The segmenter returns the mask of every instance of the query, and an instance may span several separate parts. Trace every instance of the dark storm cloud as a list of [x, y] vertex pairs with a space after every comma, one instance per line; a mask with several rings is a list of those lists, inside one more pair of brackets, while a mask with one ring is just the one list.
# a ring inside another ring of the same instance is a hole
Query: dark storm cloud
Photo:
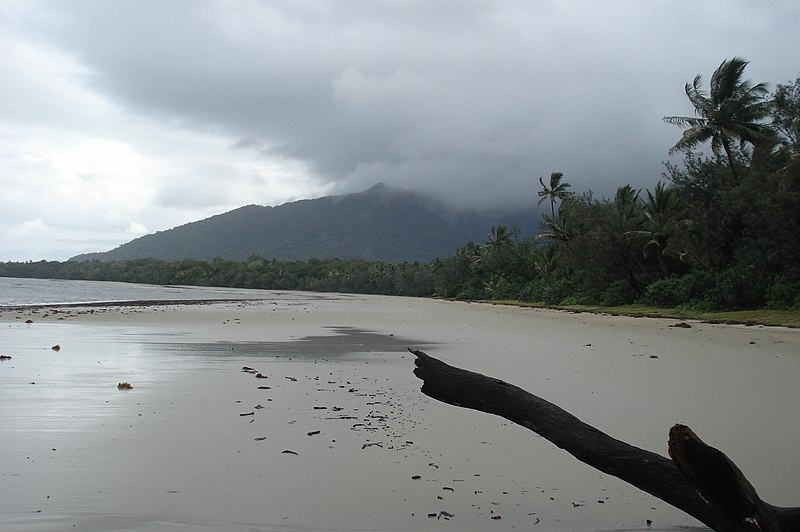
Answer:
[[[165, 2], [93, 1], [45, 2], [34, 23], [40, 38], [81, 61], [91, 71], [83, 81], [122, 106], [180, 126], [225, 132], [233, 148], [256, 150], [268, 157], [305, 161], [316, 177], [342, 191], [358, 190], [377, 182], [434, 192], [451, 201], [474, 205], [505, 202], [533, 203], [540, 176], [561, 170], [577, 190], [589, 188], [606, 195], [623, 182], [649, 187], [660, 177], [661, 163], [680, 132], [660, 122], [663, 115], [690, 113], [682, 93], [683, 83], [699, 72], [707, 76], [724, 59], [739, 54], [753, 61], [749, 76], [778, 83], [797, 75], [800, 65], [792, 24], [800, 10], [793, 0], [756, 5], [744, 2], [576, 2], [416, 1], [394, 2], [356, 1], [328, 2], [281, 1], [199, 2], [185, 0]], [[181, 193], [173, 187], [162, 191], [162, 202]], [[773, 48], [764, 46], [768, 34]]]

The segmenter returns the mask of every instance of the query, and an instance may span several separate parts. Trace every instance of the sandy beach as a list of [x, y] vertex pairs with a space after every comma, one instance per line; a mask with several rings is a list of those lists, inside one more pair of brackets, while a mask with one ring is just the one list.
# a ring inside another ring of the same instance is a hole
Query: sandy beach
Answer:
[[[689, 425], [708, 443], [721, 449], [743, 470], [764, 500], [776, 505], [800, 505], [800, 422], [800, 330], [689, 322], [690, 328], [670, 327], [676, 320], [617, 317], [398, 297], [296, 293], [284, 293], [262, 301], [8, 309], [0, 311], [0, 354], [12, 358], [0, 361], [0, 523], [3, 531], [131, 531], [488, 530], [626, 530], [691, 528], [703, 529], [698, 522], [635, 488], [586, 466], [544, 439], [501, 418], [440, 403], [421, 394], [407, 347], [418, 348], [451, 364], [506, 380], [549, 400], [614, 437], [666, 456], [667, 431], [675, 422]], [[132, 390], [117, 389], [119, 382], [130, 382]]]

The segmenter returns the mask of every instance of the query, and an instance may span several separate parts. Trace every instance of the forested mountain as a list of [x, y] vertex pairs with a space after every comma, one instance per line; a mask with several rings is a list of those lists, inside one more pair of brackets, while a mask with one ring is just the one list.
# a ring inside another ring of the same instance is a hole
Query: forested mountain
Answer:
[[74, 261], [97, 260], [105, 261], [153, 258], [165, 260], [226, 258], [241, 260], [255, 254], [269, 259], [304, 260], [311, 258], [353, 258], [388, 261], [425, 261], [450, 255], [467, 242], [483, 242], [493, 226], [502, 225], [518, 228], [525, 235], [535, 234], [539, 226], [539, 214], [533, 208], [514, 212], [477, 212], [455, 211], [428, 197], [379, 184], [364, 192], [293, 202], [274, 207], [250, 205], [209, 218], [138, 238], [107, 252], [84, 254], [69, 259]]

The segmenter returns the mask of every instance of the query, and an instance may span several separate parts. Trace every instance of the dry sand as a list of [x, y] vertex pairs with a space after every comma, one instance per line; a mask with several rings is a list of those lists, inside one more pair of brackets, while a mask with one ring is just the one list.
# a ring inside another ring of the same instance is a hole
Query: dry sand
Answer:
[[[586, 466], [537, 435], [494, 416], [442, 404], [421, 394], [406, 345], [421, 349], [452, 364], [507, 380], [555, 403], [617, 438], [665, 455], [668, 427], [677, 422], [688, 424], [707, 442], [722, 449], [737, 463], [767, 501], [779, 505], [800, 504], [800, 423], [800, 330], [691, 323], [692, 328], [673, 328], [675, 320], [641, 319], [404, 298], [283, 293], [273, 301], [159, 306], [0, 311], [0, 354], [13, 357], [0, 362], [0, 524], [3, 531], [120, 530], [152, 531], [351, 530], [645, 530], [650, 519], [654, 530], [700, 526], [696, 521], [626, 484]], [[117, 390], [118, 382], [131, 382], [132, 390]], [[242, 371], [247, 365], [267, 378]]]

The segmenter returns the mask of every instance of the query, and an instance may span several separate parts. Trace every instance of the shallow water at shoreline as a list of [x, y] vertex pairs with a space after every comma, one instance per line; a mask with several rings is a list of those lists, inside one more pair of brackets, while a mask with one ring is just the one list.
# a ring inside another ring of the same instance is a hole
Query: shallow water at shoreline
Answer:
[[[310, 353], [285, 348], [293, 342], [276, 342], [262, 354], [258, 343], [218, 342], [187, 342], [159, 328], [38, 322], [34, 324], [14, 323], [0, 331], [4, 352], [15, 353], [0, 375], [0, 416], [1, 426], [0, 484], [15, 491], [14, 500], [0, 499], [0, 522], [5, 530], [153, 530], [207, 531], [220, 530], [328, 530], [325, 517], [306, 507], [314, 501], [342, 523], [354, 523], [341, 529], [356, 530], [364, 498], [332, 495], [334, 477], [351, 477], [374, 444], [376, 452], [409, 453], [410, 415], [391, 405], [396, 399], [376, 377], [386, 365], [397, 366], [401, 358], [389, 354], [405, 351], [402, 339], [355, 329], [338, 329], [325, 335], [297, 339]], [[300, 525], [281, 525], [282, 516], [240, 524], [235, 514], [258, 515], [258, 488], [265, 497], [284, 500], [280, 506], [307, 514]], [[228, 505], [239, 509], [207, 514], [194, 508], [195, 500], [222, 497], [218, 484], [241, 483], [244, 503]], [[367, 459], [374, 473], [361, 472], [359, 482], [374, 491], [384, 484], [382, 469], [398, 467], [373, 453]], [[272, 464], [270, 478], [252, 469], [252, 454], [270, 448], [283, 463]], [[299, 467], [280, 451], [287, 448], [305, 457], [322, 452], [333, 456], [342, 445], [347, 447], [334, 462], [304, 458]], [[401, 530], [404, 519], [372, 519], [374, 529]], [[241, 369], [246, 365], [258, 367], [266, 376], [258, 381]], [[329, 472], [319, 488], [304, 484], [325, 470]], [[111, 514], [93, 514], [83, 501], [93, 501], [89, 507], [116, 508]], [[314, 428], [326, 434], [326, 442], [309, 437]], [[133, 390], [116, 390], [119, 380], [132, 382]], [[324, 354], [320, 348], [338, 336], [333, 348]], [[147, 508], [152, 515], [128, 512], [130, 508]], [[282, 481], [262, 483], [275, 475]], [[58, 340], [58, 352], [50, 347]]]
[[282, 298], [281, 292], [265, 290], [216, 287], [182, 286], [172, 286], [102, 281], [91, 281], [0, 277], [0, 307], [6, 307], [104, 302], [175, 300], [204, 300]]

